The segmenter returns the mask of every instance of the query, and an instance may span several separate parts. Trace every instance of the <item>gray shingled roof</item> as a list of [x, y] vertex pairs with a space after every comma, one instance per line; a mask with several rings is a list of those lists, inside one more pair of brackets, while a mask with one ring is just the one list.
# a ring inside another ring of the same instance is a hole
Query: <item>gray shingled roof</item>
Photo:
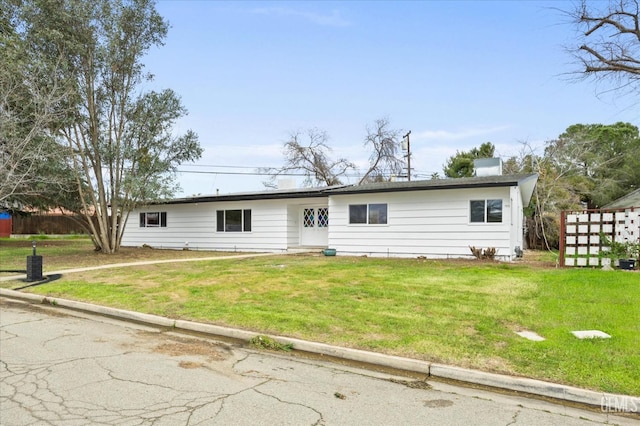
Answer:
[[393, 182], [384, 182], [359, 185], [345, 186], [331, 190], [331, 194], [345, 194], [387, 192], [395, 192], [421, 190], [452, 189], [457, 188], [493, 187], [516, 186], [523, 182], [537, 177], [536, 173], [526, 175], [506, 175], [463, 178], [439, 179], [413, 181]]
[[639, 188], [622, 197], [619, 198], [602, 207], [604, 208], [617, 208], [636, 207], [640, 207], [640, 188]]
[[156, 203], [159, 204], [183, 204], [204, 202], [280, 199], [324, 197], [331, 195], [340, 195], [364, 193], [401, 192], [407, 191], [447, 189], [517, 186], [537, 178], [536, 173], [526, 175], [509, 175], [463, 178], [426, 180], [395, 182], [386, 182], [357, 185], [342, 185], [327, 187], [274, 190], [226, 194], [222, 195], [211, 195], [180, 198]]
[[156, 204], [183, 204], [205, 202], [228, 201], [237, 201], [263, 199], [279, 199], [325, 197], [327, 192], [333, 189], [343, 187], [341, 186], [333, 186], [329, 187], [307, 188], [282, 189], [235, 193], [216, 195], [209, 195], [197, 196], [173, 199], [162, 202]]

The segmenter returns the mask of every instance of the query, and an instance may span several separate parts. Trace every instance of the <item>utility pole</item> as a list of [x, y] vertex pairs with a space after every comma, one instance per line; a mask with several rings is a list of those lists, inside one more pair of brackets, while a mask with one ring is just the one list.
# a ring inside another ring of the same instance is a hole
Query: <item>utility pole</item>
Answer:
[[407, 160], [407, 177], [408, 181], [411, 181], [411, 162], [410, 157], [411, 159], [410, 142], [410, 137], [411, 131], [407, 131], [409, 132], [407, 134], [403, 136], [402, 143], [402, 150], [407, 152], [406, 156]]

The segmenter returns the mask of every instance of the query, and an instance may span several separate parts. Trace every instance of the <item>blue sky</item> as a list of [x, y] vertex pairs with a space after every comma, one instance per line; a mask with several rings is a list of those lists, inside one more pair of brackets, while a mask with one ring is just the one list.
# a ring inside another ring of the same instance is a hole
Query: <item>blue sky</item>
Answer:
[[640, 112], [634, 100], [607, 93], [607, 87], [588, 81], [577, 81], [569, 74], [578, 68], [564, 48], [577, 38], [576, 30], [558, 9], [571, 9], [572, 2], [517, 1], [299, 2], [160, 1], [156, 8], [172, 25], [165, 45], [150, 52], [144, 63], [156, 79], [150, 88], [173, 88], [181, 97], [190, 114], [178, 123], [177, 132], [191, 129], [198, 133], [204, 154], [195, 165], [182, 165], [179, 170], [216, 173], [178, 173], [183, 195], [225, 193], [262, 190], [265, 177], [246, 175], [259, 167], [283, 165], [282, 146], [292, 132], [315, 127], [327, 131], [334, 156], [348, 158], [365, 170], [369, 153], [363, 146], [366, 128], [379, 118], [387, 117], [393, 128], [411, 132], [413, 177], [428, 178], [431, 173], [439, 172], [449, 156], [491, 140], [497, 147], [497, 154], [505, 158], [520, 153], [523, 141], [538, 148], [573, 124], [626, 121], [640, 125]]

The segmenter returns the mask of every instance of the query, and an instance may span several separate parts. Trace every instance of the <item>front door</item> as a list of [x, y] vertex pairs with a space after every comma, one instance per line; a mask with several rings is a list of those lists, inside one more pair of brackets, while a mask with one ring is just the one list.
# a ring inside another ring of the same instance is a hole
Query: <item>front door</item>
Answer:
[[328, 207], [308, 206], [301, 207], [301, 215], [300, 246], [315, 246], [326, 247], [328, 242], [328, 226], [329, 222], [328, 211]]

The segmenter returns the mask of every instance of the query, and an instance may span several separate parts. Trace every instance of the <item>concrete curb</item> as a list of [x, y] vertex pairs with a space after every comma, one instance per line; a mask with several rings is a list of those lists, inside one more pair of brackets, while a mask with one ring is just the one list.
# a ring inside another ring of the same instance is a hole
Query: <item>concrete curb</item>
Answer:
[[[540, 396], [546, 398], [597, 407], [604, 409], [609, 407], [612, 400], [616, 404], [623, 403], [627, 406], [640, 408], [640, 398], [631, 396], [592, 391], [579, 388], [532, 379], [485, 372], [372, 352], [335, 346], [292, 338], [269, 335], [269, 337], [283, 344], [292, 344], [295, 350], [318, 354], [395, 369], [425, 374], [431, 377], [451, 380]], [[0, 289], [0, 297], [22, 300], [36, 304], [44, 304], [98, 314], [111, 317], [180, 330], [190, 331], [246, 341], [256, 336], [255, 332], [214, 325], [182, 320], [173, 320], [169, 318], [58, 298], [52, 298], [6, 289]]]

